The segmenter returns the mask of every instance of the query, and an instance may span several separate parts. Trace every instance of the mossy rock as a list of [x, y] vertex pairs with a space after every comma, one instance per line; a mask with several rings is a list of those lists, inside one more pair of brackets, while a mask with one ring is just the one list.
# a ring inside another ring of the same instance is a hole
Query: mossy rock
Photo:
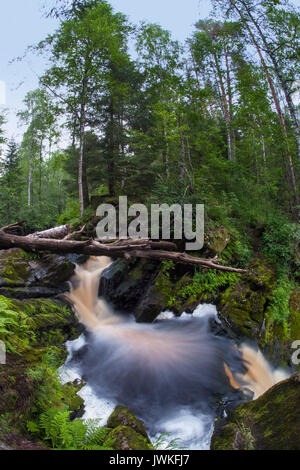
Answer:
[[237, 284], [227, 289], [221, 297], [219, 305], [219, 313], [225, 327], [232, 333], [239, 337], [254, 339], [258, 340], [262, 332], [265, 309], [275, 281], [275, 276], [272, 268], [263, 263], [260, 259], [252, 264], [248, 275], [244, 276]]
[[0, 317], [8, 315], [10, 318], [13, 314], [16, 322], [8, 326], [7, 333], [0, 333], [0, 340], [7, 344], [7, 349], [23, 355], [29, 353], [33, 347], [43, 348], [45, 347], [58, 346], [64, 349], [64, 344], [67, 340], [74, 339], [78, 336], [81, 331], [80, 325], [72, 309], [65, 303], [59, 300], [41, 299], [32, 299], [24, 301], [9, 299], [0, 295]]
[[117, 406], [113, 412], [108, 419], [107, 424], [108, 428], [115, 428], [119, 426], [129, 426], [138, 433], [142, 435], [148, 439], [148, 436], [144, 425], [142, 421], [138, 420], [134, 415], [127, 407]]
[[77, 380], [76, 381], [67, 383], [62, 386], [63, 399], [62, 400], [64, 404], [66, 404], [71, 412], [70, 417], [71, 420], [82, 417], [84, 413], [84, 400], [77, 394], [85, 385], [83, 381], [81, 382]]
[[106, 442], [113, 442], [113, 448], [116, 450], [154, 450], [154, 448], [147, 438], [140, 434], [135, 431], [132, 427], [128, 426], [124, 426], [120, 425], [111, 431], [108, 435], [104, 443], [104, 447]]
[[106, 427], [114, 429], [106, 436], [106, 443], [113, 446], [114, 449], [119, 450], [153, 450], [154, 448], [148, 436], [143, 422], [137, 419], [134, 415], [127, 407], [117, 406], [108, 419]]
[[20, 249], [12, 249], [0, 251], [0, 286], [25, 286], [31, 276], [32, 272], [29, 264], [30, 260], [30, 257], [27, 253]]
[[212, 231], [207, 235], [205, 244], [213, 254], [217, 255], [223, 252], [230, 242], [231, 237], [229, 231], [224, 227], [220, 227], [214, 231]]
[[0, 251], [0, 282], [1, 294], [13, 298], [25, 298], [52, 297], [69, 289], [67, 283], [74, 271], [75, 264], [66, 257], [53, 254], [47, 254], [35, 255], [27, 253], [20, 249], [12, 249]]
[[211, 446], [211, 450], [300, 450], [300, 374], [298, 373], [289, 379], [277, 384], [256, 400], [245, 404], [241, 405], [229, 413], [228, 418], [223, 422], [217, 425], [212, 439]]

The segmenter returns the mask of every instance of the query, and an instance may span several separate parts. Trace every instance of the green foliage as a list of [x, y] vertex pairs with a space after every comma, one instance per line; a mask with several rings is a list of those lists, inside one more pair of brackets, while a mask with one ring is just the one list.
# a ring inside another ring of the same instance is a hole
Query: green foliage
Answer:
[[61, 360], [59, 354], [54, 350], [47, 352], [44, 356], [42, 361], [34, 368], [27, 371], [28, 376], [36, 383], [36, 391], [33, 405], [30, 411], [30, 417], [25, 424], [28, 431], [55, 449], [80, 450], [106, 450], [111, 449], [114, 442], [106, 439], [110, 431], [105, 427], [99, 427], [100, 420], [89, 420], [85, 422], [80, 419], [71, 421], [70, 418], [71, 411], [65, 403], [65, 395], [66, 391], [60, 381], [57, 368], [61, 365]]
[[79, 201], [77, 200], [71, 200], [67, 202], [66, 207], [64, 211], [59, 217], [57, 221], [58, 226], [59, 225], [70, 224], [78, 223], [79, 219]]
[[154, 441], [152, 445], [153, 445], [154, 449], [161, 450], [184, 450], [185, 448], [180, 445], [180, 439], [173, 439], [170, 441], [167, 440], [168, 437], [169, 439], [170, 433], [164, 432], [166, 433], [163, 433]]
[[114, 440], [106, 438], [111, 431], [111, 429], [99, 426], [99, 420], [91, 420], [83, 421], [79, 419], [72, 421], [70, 419], [70, 411], [59, 407], [53, 407], [40, 414], [38, 421], [27, 421], [27, 430], [31, 433], [37, 436], [54, 449], [59, 450], [113, 450]]
[[16, 353], [17, 354], [21, 354], [28, 349], [31, 341], [34, 341], [35, 337], [34, 332], [30, 330], [27, 316], [22, 311], [16, 310], [14, 304], [10, 300], [3, 296], [0, 296], [0, 339], [6, 344], [7, 351]]
[[290, 314], [289, 304], [291, 293], [294, 287], [295, 287], [293, 282], [289, 281], [287, 277], [281, 277], [278, 281], [276, 286], [273, 290], [270, 299], [269, 304], [266, 310], [266, 316], [269, 323], [274, 324], [272, 323], [287, 326]]
[[33, 369], [29, 369], [27, 373], [29, 377], [35, 381], [37, 385], [37, 391], [32, 409], [31, 411], [34, 416], [39, 416], [51, 408], [54, 408], [60, 406], [63, 398], [63, 390], [58, 375], [57, 368], [60, 361], [59, 357], [55, 351], [47, 352], [42, 361]]
[[191, 283], [189, 283], [181, 288], [178, 293], [179, 296], [186, 299], [191, 296], [196, 296], [205, 300], [215, 296], [222, 290], [229, 286], [233, 285], [238, 282], [240, 276], [237, 274], [228, 272], [218, 271], [211, 269], [206, 271], [195, 271], [193, 278]]
[[79, 420], [71, 421], [69, 420], [70, 412], [55, 408], [51, 408], [40, 415], [39, 422], [39, 426], [44, 435], [44, 439], [51, 442], [52, 448], [59, 449], [78, 449], [84, 440], [86, 432], [86, 426]]
[[299, 239], [300, 231], [298, 225], [289, 223], [285, 220], [278, 216], [276, 219], [274, 219], [267, 225], [262, 237], [264, 244], [263, 250], [268, 259], [276, 265], [279, 272], [286, 272], [293, 260], [296, 244]]

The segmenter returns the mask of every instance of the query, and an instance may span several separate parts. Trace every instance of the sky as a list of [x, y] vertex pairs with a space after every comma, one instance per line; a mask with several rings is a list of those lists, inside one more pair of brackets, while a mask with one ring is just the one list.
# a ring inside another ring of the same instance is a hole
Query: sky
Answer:
[[[1, 15], [0, 28], [0, 109], [7, 109], [7, 120], [6, 131], [7, 137], [15, 137], [19, 142], [22, 135], [22, 129], [18, 124], [16, 113], [23, 107], [23, 100], [27, 92], [33, 90], [38, 87], [38, 76], [46, 67], [46, 62], [40, 57], [28, 55], [21, 61], [15, 61], [11, 64], [12, 59], [23, 56], [27, 46], [34, 44], [45, 38], [49, 34], [55, 31], [58, 25], [57, 20], [44, 18], [42, 6], [46, 0], [2, 0], [0, 10]], [[175, 39], [183, 41], [193, 32], [193, 26], [198, 19], [208, 17], [211, 8], [210, 0], [110, 0], [111, 5], [118, 11], [125, 13], [133, 23], [137, 23], [144, 20], [151, 22], [159, 23], [162, 27], [171, 31]], [[300, 0], [293, 0], [294, 4], [300, 6]]]

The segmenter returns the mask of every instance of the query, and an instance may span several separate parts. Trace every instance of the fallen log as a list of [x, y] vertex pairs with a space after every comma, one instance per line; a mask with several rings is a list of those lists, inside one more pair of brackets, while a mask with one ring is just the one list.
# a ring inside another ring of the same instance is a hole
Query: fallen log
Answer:
[[75, 241], [64, 238], [64, 239], [43, 238], [34, 236], [19, 236], [9, 232], [11, 229], [16, 230], [17, 224], [0, 229], [0, 249], [20, 248], [26, 251], [33, 252], [50, 252], [59, 254], [66, 253], [83, 254], [89, 256], [105, 256], [129, 259], [136, 258], [142, 258], [160, 261], [169, 260], [176, 263], [199, 266], [203, 268], [245, 274], [247, 270], [226, 266], [219, 264], [217, 257], [210, 259], [194, 257], [185, 253], [170, 250], [174, 250], [178, 249], [175, 243], [164, 241], [155, 241], [147, 239], [143, 240], [121, 240], [113, 243], [105, 244], [97, 240], [91, 239], [83, 241]]
[[[70, 234], [70, 233], [72, 226], [71, 224], [68, 224], [64, 225], [46, 230], [45, 231], [35, 232], [26, 236], [29, 238], [36, 238], [57, 239], [63, 239], [73, 234]], [[7, 232], [7, 227], [6, 230]]]

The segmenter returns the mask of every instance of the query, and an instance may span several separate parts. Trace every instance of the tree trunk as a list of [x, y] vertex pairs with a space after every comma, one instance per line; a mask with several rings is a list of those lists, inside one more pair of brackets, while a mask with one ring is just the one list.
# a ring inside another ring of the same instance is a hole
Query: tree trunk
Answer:
[[83, 183], [83, 171], [84, 149], [84, 142], [85, 126], [84, 121], [85, 123], [85, 109], [83, 104], [82, 106], [81, 112], [80, 133], [80, 144], [79, 155], [78, 176], [78, 185], [79, 195], [80, 213], [80, 217], [83, 217], [84, 207]]
[[221, 71], [216, 53], [214, 52], [213, 54], [216, 68], [217, 74], [219, 81], [221, 90], [223, 105], [225, 120], [226, 124], [227, 138], [227, 144], [228, 160], [233, 160], [232, 138], [231, 135], [231, 123], [227, 98], [226, 92]]
[[165, 250], [177, 247], [174, 243], [162, 241], [158, 242], [147, 240], [128, 240], [127, 242], [123, 240], [118, 243], [114, 243], [106, 245], [94, 240], [80, 241], [76, 241], [52, 239], [47, 239], [37, 236], [20, 236], [5, 232], [9, 230], [16, 229], [18, 224], [11, 226], [5, 227], [0, 230], [0, 249], [20, 248], [26, 251], [37, 252], [43, 252], [48, 251], [54, 253], [69, 253], [84, 254], [88, 256], [109, 256], [129, 260], [133, 258], [140, 258], [160, 261], [167, 260], [182, 264], [199, 266], [203, 268], [245, 274], [247, 270], [222, 265], [218, 264], [217, 258], [209, 259], [193, 257], [185, 253], [168, 251]]
[[31, 130], [30, 150], [29, 161], [28, 181], [28, 207], [31, 207], [31, 193], [32, 175], [32, 166], [33, 148], [33, 137], [32, 133], [33, 131]]

